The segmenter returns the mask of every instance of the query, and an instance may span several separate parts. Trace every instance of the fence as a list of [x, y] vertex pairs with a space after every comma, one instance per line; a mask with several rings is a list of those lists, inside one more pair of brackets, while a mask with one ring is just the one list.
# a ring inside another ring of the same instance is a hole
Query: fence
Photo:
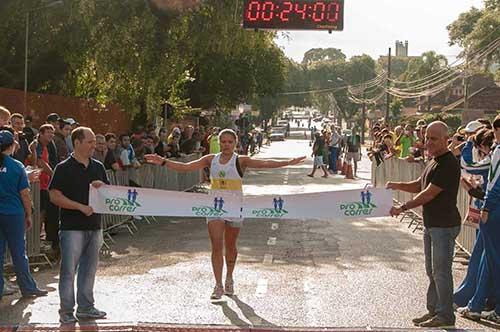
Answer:
[[[414, 181], [420, 177], [425, 166], [424, 162], [416, 163], [411, 163], [405, 160], [394, 158], [390, 158], [377, 166], [375, 162], [372, 163], [372, 182], [376, 188], [384, 187], [387, 181], [403, 182]], [[472, 251], [476, 237], [476, 229], [464, 224], [461, 232], [457, 240], [457, 244], [465, 251], [470, 254]], [[460, 188], [457, 199], [457, 205], [460, 212], [461, 216], [465, 216], [467, 212], [469, 204], [469, 194], [462, 188]], [[413, 198], [415, 194], [406, 193], [401, 191], [394, 191], [394, 199], [399, 202], [405, 202]], [[417, 215], [422, 216], [422, 206], [413, 210]]]
[[[201, 172], [180, 173], [160, 166], [146, 164], [137, 169], [113, 172], [114, 171], [107, 171], [108, 177], [112, 185], [128, 186], [131, 179], [141, 187], [177, 191], [185, 191], [197, 185], [201, 182]], [[46, 255], [42, 253], [40, 237], [41, 222], [40, 207], [40, 191], [39, 182], [33, 182], [31, 185], [31, 194], [33, 205], [33, 227], [26, 232], [26, 250], [31, 262], [41, 263], [37, 260], [41, 258], [43, 263], [51, 264]], [[121, 216], [104, 215], [102, 219], [104, 232], [107, 240], [113, 242], [110, 232], [119, 227], [125, 227], [133, 234], [136, 229], [133, 220], [127, 217]], [[201, 156], [198, 154], [193, 154], [184, 157], [172, 160], [183, 162], [189, 162], [195, 160]], [[6, 262], [10, 262], [10, 258], [6, 258]], [[150, 218], [145, 221], [151, 222]]]

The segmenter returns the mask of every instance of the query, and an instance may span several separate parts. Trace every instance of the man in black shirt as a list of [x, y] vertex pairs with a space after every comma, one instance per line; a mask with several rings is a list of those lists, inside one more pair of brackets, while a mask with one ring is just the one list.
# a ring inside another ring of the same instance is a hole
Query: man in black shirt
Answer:
[[74, 285], [75, 271], [78, 271], [77, 294], [78, 307], [75, 315], [80, 319], [98, 319], [106, 317], [106, 313], [95, 308], [94, 304], [93, 289], [100, 251], [103, 240], [100, 215], [95, 214], [88, 203], [90, 185], [97, 188], [108, 183], [104, 167], [99, 161], [91, 158], [95, 149], [96, 143], [95, 134], [88, 128], [80, 127], [73, 130], [71, 138], [74, 148], [74, 152], [71, 156], [56, 167], [50, 186], [50, 198], [53, 204], [61, 208], [60, 225], [61, 268], [60, 272], [59, 289], [61, 304], [59, 312], [61, 323], [75, 323], [76, 319], [73, 314], [75, 303]]
[[432, 328], [451, 328], [455, 323], [455, 316], [453, 310], [453, 283], [452, 268], [455, 240], [460, 233], [461, 219], [457, 206], [457, 200], [460, 178], [460, 169], [459, 162], [448, 148], [448, 128], [445, 123], [437, 121], [430, 124], [426, 132], [426, 147], [430, 156], [434, 158], [427, 165], [421, 177], [415, 181], [406, 183], [387, 182], [387, 188], [413, 193], [419, 193], [413, 199], [400, 206], [391, 208], [391, 215], [396, 216], [405, 211], [423, 205], [424, 233], [424, 247], [426, 269], [430, 282], [427, 294], [427, 313], [421, 317], [416, 318], [412, 321], [421, 327]]

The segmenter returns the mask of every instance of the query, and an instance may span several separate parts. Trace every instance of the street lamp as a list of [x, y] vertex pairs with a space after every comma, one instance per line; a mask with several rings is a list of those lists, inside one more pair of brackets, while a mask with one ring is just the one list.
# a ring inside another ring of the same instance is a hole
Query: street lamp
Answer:
[[39, 7], [34, 8], [26, 12], [25, 25], [25, 54], [25, 62], [24, 85], [24, 111], [25, 117], [27, 114], [27, 100], [28, 78], [28, 69], [29, 47], [29, 35], [30, 17], [31, 13], [41, 10], [61, 5], [64, 3], [63, 0], [58, 0], [46, 4]]

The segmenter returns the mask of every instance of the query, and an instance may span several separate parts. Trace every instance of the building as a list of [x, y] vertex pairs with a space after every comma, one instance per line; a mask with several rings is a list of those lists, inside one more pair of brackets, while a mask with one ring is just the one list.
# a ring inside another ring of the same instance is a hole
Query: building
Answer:
[[404, 45], [403, 42], [398, 40], [396, 42], [396, 51], [395, 56], [398, 57], [408, 57], [409, 52], [408, 51], [409, 45], [408, 41], [405, 41]]

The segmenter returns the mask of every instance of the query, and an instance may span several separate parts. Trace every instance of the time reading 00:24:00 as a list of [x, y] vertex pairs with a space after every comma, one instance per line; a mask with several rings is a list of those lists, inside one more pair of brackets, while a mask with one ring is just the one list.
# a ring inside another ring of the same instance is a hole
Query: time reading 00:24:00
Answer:
[[339, 21], [341, 6], [339, 2], [321, 1], [306, 2], [302, 1], [259, 1], [249, 1], [245, 13], [245, 19], [249, 22], [255, 22], [259, 21], [268, 22], [274, 21], [277, 19], [282, 22], [288, 22], [291, 20], [300, 20], [304, 21], [309, 20], [316, 23], [327, 23], [334, 24]]

